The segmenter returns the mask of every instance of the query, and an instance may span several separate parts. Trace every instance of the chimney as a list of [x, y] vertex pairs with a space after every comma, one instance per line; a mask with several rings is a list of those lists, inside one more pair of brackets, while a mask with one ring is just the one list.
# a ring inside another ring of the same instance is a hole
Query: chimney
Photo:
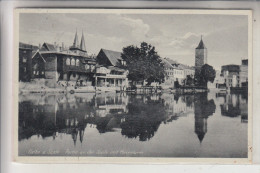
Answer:
[[64, 49], [64, 42], [62, 42], [62, 52]]

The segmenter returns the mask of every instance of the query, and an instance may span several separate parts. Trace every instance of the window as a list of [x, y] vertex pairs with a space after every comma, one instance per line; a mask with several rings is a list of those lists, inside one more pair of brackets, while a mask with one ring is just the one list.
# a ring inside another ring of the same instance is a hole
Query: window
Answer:
[[36, 71], [33, 71], [34, 76], [36, 73]]
[[79, 66], [79, 59], [77, 59], [76, 62], [76, 66]]
[[24, 67], [24, 72], [26, 72], [26, 67]]
[[70, 65], [70, 58], [67, 58], [66, 61], [66, 65]]
[[75, 59], [73, 57], [71, 60], [71, 65], [75, 65]]
[[123, 60], [122, 59], [121, 63], [124, 67], [126, 64], [127, 63]]
[[91, 69], [90, 68], [90, 67], [87, 63], [85, 66], [86, 71], [87, 70]]
[[42, 71], [41, 74], [44, 75], [44, 71]]
[[23, 63], [26, 63], [27, 61], [26, 57], [23, 57]]
[[94, 70], [96, 68], [94, 67], [96, 66], [92, 65], [90, 66], [91, 70]]

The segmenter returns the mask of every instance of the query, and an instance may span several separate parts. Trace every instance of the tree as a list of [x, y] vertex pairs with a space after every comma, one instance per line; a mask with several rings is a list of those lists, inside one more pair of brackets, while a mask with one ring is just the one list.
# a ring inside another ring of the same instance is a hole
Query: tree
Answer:
[[209, 82], [213, 83], [216, 75], [216, 72], [213, 67], [207, 64], [205, 64], [200, 68], [202, 69], [196, 69], [195, 74], [195, 84], [200, 86], [207, 87], [207, 83]]
[[126, 62], [126, 67], [129, 72], [128, 79], [134, 81], [147, 81], [149, 86], [152, 82], [157, 82], [161, 83], [164, 82], [164, 78], [165, 74], [164, 69], [164, 65], [162, 62], [160, 57], [155, 50], [155, 47], [143, 41], [139, 47], [131, 45], [124, 48], [123, 47], [123, 52], [124, 58]]
[[186, 85], [189, 86], [191, 86], [193, 83], [193, 77], [192, 79], [191, 75], [187, 75], [186, 81]]
[[180, 85], [178, 80], [174, 82], [174, 87], [176, 88], [180, 88]]

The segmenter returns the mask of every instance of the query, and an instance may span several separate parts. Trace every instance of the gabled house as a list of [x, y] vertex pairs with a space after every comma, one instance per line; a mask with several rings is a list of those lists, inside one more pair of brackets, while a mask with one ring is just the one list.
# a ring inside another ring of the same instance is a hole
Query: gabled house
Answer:
[[117, 91], [118, 90], [125, 90], [128, 86], [128, 80], [127, 76], [129, 71], [122, 68], [120, 67], [125, 66], [126, 66], [126, 62], [124, 59], [124, 55], [120, 52], [113, 51], [104, 49], [101, 49], [96, 58], [97, 63], [98, 65], [96, 68], [95, 81], [95, 85], [98, 87], [115, 87]]

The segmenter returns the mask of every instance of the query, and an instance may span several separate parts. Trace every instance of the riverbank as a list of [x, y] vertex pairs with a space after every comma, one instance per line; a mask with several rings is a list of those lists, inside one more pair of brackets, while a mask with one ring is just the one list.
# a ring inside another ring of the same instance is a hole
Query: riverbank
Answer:
[[42, 83], [36, 82], [32, 81], [34, 82], [19, 82], [19, 93], [62, 93], [66, 92], [66, 89], [63, 87], [61, 87], [51, 88]]
[[[121, 91], [120, 87], [101, 87], [85, 86], [81, 87], [75, 86], [66, 87], [66, 86], [57, 85], [55, 86], [57, 87], [53, 88], [47, 86], [43, 83], [41, 82], [33, 81], [29, 83], [27, 82], [19, 82], [19, 93], [72, 93], [70, 94], [77, 93], [90, 93], [111, 92], [129, 92], [129, 90], [122, 90]], [[174, 89], [166, 89], [150, 87], [144, 87], [142, 88], [137, 89], [133, 90], [130, 90], [132, 94], [133, 93], [161, 93], [184, 94], [191, 94], [203, 92], [208, 92], [208, 88], [194, 87], [189, 87]]]

